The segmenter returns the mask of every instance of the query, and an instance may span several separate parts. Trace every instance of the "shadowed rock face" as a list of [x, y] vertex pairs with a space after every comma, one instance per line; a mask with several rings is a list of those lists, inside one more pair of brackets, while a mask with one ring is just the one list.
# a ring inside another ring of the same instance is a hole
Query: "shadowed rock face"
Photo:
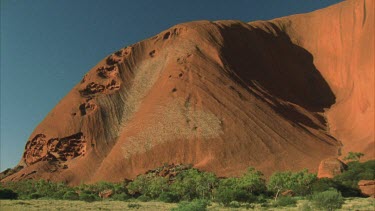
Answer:
[[44, 119], [31, 135], [17, 169], [2, 176], [4, 181], [38, 178], [67, 182], [72, 185], [84, 182], [88, 183], [102, 180], [117, 181], [130, 178], [167, 163], [190, 164], [199, 169], [214, 172], [220, 176], [234, 176], [243, 173], [250, 165], [268, 175], [277, 170], [299, 170], [305, 167], [316, 172], [321, 159], [338, 156], [340, 152], [355, 151], [364, 152], [370, 159], [374, 154], [374, 84], [373, 1], [346, 1], [331, 7], [308, 14], [298, 15], [267, 21], [245, 23], [238, 21], [201, 21], [177, 25], [149, 39], [121, 49], [98, 63]]

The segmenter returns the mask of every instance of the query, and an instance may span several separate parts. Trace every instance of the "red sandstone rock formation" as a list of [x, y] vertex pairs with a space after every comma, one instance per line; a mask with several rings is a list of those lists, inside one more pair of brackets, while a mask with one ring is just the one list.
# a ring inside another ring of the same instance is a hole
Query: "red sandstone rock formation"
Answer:
[[224, 176], [241, 175], [250, 165], [268, 175], [277, 170], [298, 170], [305, 168], [316, 172], [320, 160], [349, 151], [364, 152], [368, 158], [374, 158], [374, 2], [369, 0], [352, 0], [310, 13], [271, 20], [246, 23], [238, 21], [200, 21], [177, 25], [151, 38], [119, 50], [97, 64], [46, 117], [34, 131], [26, 145], [24, 154], [16, 171], [6, 175], [1, 181], [21, 180], [28, 178], [42, 178], [74, 184], [93, 182], [102, 180], [117, 181], [130, 178], [167, 163], [183, 163]]
[[361, 191], [361, 193], [365, 196], [371, 197], [375, 198], [375, 180], [361, 180], [360, 182], [359, 180], [358, 186]]
[[335, 158], [328, 158], [321, 161], [318, 170], [318, 178], [332, 178], [337, 175], [341, 174], [346, 168], [347, 167], [346, 164]]

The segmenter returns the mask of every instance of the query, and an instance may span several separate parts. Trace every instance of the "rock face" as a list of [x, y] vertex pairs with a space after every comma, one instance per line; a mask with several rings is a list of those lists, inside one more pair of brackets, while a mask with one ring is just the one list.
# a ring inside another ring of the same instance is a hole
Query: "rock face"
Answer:
[[337, 175], [341, 174], [347, 167], [346, 164], [336, 158], [327, 158], [329, 159], [325, 159], [320, 162], [318, 170], [318, 178], [332, 178]]
[[375, 198], [375, 180], [361, 180], [360, 182], [359, 180], [358, 186], [361, 191], [361, 193], [365, 196], [371, 197]]
[[1, 181], [41, 178], [73, 184], [88, 183], [104, 180], [117, 181], [130, 178], [167, 163], [191, 164], [196, 168], [214, 172], [220, 176], [232, 176], [242, 174], [250, 165], [268, 175], [277, 170], [299, 170], [306, 167], [315, 172], [321, 159], [338, 156], [340, 150], [344, 153], [349, 151], [364, 152], [370, 159], [374, 154], [374, 30], [374, 1], [357, 0], [345, 2], [307, 14], [290, 16], [269, 21], [259, 21], [248, 23], [237, 21], [200, 21], [177, 25], [149, 39], [121, 49], [98, 63], [56, 106], [37, 127], [26, 144], [25, 152], [18, 166], [25, 167], [6, 177]]

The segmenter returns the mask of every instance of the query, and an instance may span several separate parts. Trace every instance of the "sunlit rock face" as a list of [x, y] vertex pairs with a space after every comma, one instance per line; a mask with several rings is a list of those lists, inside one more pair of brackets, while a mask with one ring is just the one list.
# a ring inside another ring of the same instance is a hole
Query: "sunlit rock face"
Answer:
[[18, 166], [3, 177], [2, 181], [13, 181], [31, 178], [42, 178], [54, 181], [63, 181], [73, 185], [103, 180], [118, 181], [135, 176], [165, 164], [190, 164], [199, 169], [213, 172], [220, 176], [233, 176], [242, 174], [250, 165], [269, 175], [275, 171], [308, 169], [316, 172], [321, 160], [351, 151], [365, 153], [367, 159], [374, 157], [374, 33], [373, 0], [344, 1], [344, 2], [315, 12], [264, 21], [246, 23], [238, 21], [202, 21], [179, 24], [151, 38], [121, 49], [105, 58], [87, 73], [80, 82], [67, 94], [35, 129], [26, 144], [24, 153]]

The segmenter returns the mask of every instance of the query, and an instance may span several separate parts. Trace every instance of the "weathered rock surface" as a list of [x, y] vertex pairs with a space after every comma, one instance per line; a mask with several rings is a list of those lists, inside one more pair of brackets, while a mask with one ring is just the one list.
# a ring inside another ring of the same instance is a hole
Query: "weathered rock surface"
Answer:
[[40, 178], [77, 184], [104, 180], [117, 181], [130, 178], [167, 163], [191, 164], [196, 168], [214, 172], [220, 176], [241, 175], [250, 165], [270, 176], [273, 171], [309, 169], [316, 172], [320, 161], [348, 151], [364, 152], [369, 159], [374, 157], [374, 0], [352, 0], [310, 13], [286, 17], [268, 21], [259, 21], [248, 23], [237, 21], [200, 21], [177, 25], [151, 38], [119, 50], [98, 63], [56, 106], [36, 128], [26, 144], [25, 152], [19, 164], [23, 169], [2, 179], [6, 181]]
[[375, 180], [360, 180], [358, 184], [358, 186], [361, 192], [364, 196], [372, 197], [375, 198]]
[[319, 165], [318, 172], [318, 178], [332, 178], [342, 173], [347, 167], [347, 165], [338, 159], [336, 158], [328, 158], [323, 160], [322, 160]]

